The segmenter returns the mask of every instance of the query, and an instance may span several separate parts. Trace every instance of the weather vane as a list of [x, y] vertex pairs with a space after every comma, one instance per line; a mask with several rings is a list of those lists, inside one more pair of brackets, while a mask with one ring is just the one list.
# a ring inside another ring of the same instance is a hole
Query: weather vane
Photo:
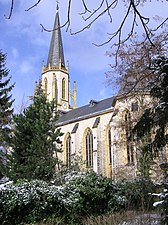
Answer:
[[59, 9], [58, 4], [59, 6], [59, 2], [60, 1], [56, 0], [57, 6], [57, 11]]

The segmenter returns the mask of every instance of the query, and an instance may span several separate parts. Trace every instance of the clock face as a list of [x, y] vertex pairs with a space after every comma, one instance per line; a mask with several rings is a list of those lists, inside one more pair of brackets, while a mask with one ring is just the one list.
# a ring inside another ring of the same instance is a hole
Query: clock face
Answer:
[[62, 103], [64, 104], [62, 105], [65, 110], [67, 108], [67, 104], [66, 103]]

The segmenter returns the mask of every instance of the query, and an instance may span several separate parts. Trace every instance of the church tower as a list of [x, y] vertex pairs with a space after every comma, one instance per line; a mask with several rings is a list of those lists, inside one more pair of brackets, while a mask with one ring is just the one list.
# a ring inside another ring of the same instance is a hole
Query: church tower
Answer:
[[54, 28], [53, 26], [52, 36], [49, 49], [47, 65], [42, 64], [42, 87], [47, 96], [48, 101], [55, 99], [57, 103], [57, 110], [66, 111], [70, 110], [70, 100], [69, 79], [69, 75], [68, 66], [65, 65], [64, 56], [63, 46], [62, 41], [60, 23], [59, 19], [58, 4], [57, 6], [55, 19]]

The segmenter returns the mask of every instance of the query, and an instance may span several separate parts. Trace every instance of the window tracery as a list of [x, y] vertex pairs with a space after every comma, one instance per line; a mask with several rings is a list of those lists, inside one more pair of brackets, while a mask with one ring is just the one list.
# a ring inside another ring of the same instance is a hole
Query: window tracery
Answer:
[[131, 114], [128, 110], [125, 114], [125, 124], [126, 140], [127, 156], [127, 160], [128, 164], [133, 164], [134, 162], [134, 152], [132, 140], [132, 129], [131, 118]]
[[88, 167], [92, 167], [93, 165], [93, 135], [91, 130], [89, 128], [86, 134], [85, 140], [86, 150], [86, 166]]
[[66, 164], [69, 168], [71, 164], [71, 136], [69, 132], [66, 139]]

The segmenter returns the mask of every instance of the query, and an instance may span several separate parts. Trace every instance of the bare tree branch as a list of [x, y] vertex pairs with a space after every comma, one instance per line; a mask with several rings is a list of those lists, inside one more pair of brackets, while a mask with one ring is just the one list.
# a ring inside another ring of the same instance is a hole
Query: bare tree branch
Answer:
[[158, 30], [159, 28], [163, 27], [164, 24], [168, 21], [168, 17], [154, 29], [151, 31], [155, 31], [154, 32]]
[[42, 0], [38, 0], [36, 3], [24, 11], [28, 11], [32, 9], [38, 5]]
[[[67, 15], [67, 19], [65, 23], [56, 29], [62, 28], [66, 26], [67, 26], [66, 30], [67, 32], [70, 26], [70, 20], [71, 22], [70, 18], [71, 6], [71, 1], [73, 0], [69, 0], [68, 8]], [[42, 31], [52, 32], [54, 30], [52, 29], [47, 29], [41, 24], [40, 24], [42, 28]]]
[[91, 27], [92, 24], [96, 21], [97, 21], [97, 19], [101, 17], [101, 16], [107, 12], [108, 12], [108, 11], [110, 8], [114, 3], [113, 1], [106, 9], [105, 7], [105, 11], [104, 9], [100, 14], [97, 15], [99, 16], [97, 16], [88, 24], [81, 29], [75, 32], [70, 31], [71, 34], [74, 35], [75, 35], [82, 32], [83, 31]]
[[[110, 66], [111, 70], [106, 73], [107, 82], [110, 86], [113, 83], [118, 85], [118, 87], [121, 86], [121, 88], [125, 94], [134, 93], [137, 91], [146, 91], [150, 89], [159, 79], [158, 74], [155, 74], [153, 70], [153, 64], [155, 60], [160, 56], [168, 55], [168, 51], [167, 31], [165, 30], [161, 34], [153, 36], [151, 40], [153, 44], [152, 46], [147, 38], [143, 42], [139, 41], [137, 35], [134, 35], [134, 37], [130, 37], [130, 43], [122, 43], [120, 47], [117, 51], [117, 57], [118, 63], [112, 63]], [[116, 54], [116, 52], [111, 51], [106, 54], [113, 58]]]
[[9, 16], [7, 18], [6, 15], [4, 15], [6, 19], [10, 19], [12, 15], [13, 11], [14, 4], [14, 0], [12, 0], [11, 3]]
[[[93, 15], [97, 13], [99, 10], [99, 8], [100, 10], [104, 2], [104, 0], [102, 0], [100, 6], [96, 9], [87, 17], [85, 18], [83, 15], [82, 17], [85, 21], [89, 20], [92, 16], [93, 18]], [[83, 12], [83, 14], [84, 14], [84, 13]]]
[[78, 13], [81, 15], [86, 13], [87, 12], [91, 13], [92, 12], [88, 9], [86, 4], [84, 0], [82, 0], [82, 3], [84, 7], [85, 11], [81, 13]]
[[[97, 46], [101, 46], [109, 43], [117, 39], [116, 43], [114, 45], [118, 47], [119, 51], [121, 44], [127, 42], [136, 30], [136, 25], [140, 24], [145, 33], [144, 40], [148, 39], [150, 45], [153, 45], [152, 41], [152, 37], [157, 30], [167, 23], [168, 17], [166, 18], [160, 23], [155, 28], [151, 29], [149, 21], [150, 23], [151, 18], [142, 14], [141, 9], [142, 5], [144, 8], [146, 3], [150, 2], [150, 0], [121, 0], [123, 1], [115, 0], [102, 0], [98, 1], [90, 2], [86, 0], [81, 0], [80, 3], [83, 8], [83, 12], [77, 14], [86, 22], [79, 30], [73, 31], [71, 28], [71, 20], [72, 20], [71, 16], [72, 0], [67, 0], [67, 15], [66, 22], [60, 27], [66, 27], [66, 31], [69, 30], [72, 35], [78, 34], [88, 29], [97, 21], [103, 16], [108, 15], [110, 24], [114, 23], [118, 20], [120, 21], [120, 25], [115, 29], [112, 25], [108, 27], [113, 31], [107, 33], [109, 39], [100, 44], [94, 44]], [[123, 16], [118, 17], [114, 18], [113, 12], [119, 6], [124, 6], [126, 10]], [[43, 1], [41, 0], [36, 0], [36, 3], [29, 7], [26, 11], [32, 10], [34, 8]], [[13, 12], [14, 0], [12, 0], [10, 7], [10, 13], [7, 19], [11, 18]], [[130, 24], [128, 33], [123, 32], [128, 23], [132, 23]], [[43, 31], [51, 32], [52, 30], [46, 28], [41, 24]], [[160, 4], [168, 2], [166, 1], [160, 0]], [[90, 4], [94, 4], [94, 9], [91, 9]], [[132, 14], [132, 21], [129, 20]]]

